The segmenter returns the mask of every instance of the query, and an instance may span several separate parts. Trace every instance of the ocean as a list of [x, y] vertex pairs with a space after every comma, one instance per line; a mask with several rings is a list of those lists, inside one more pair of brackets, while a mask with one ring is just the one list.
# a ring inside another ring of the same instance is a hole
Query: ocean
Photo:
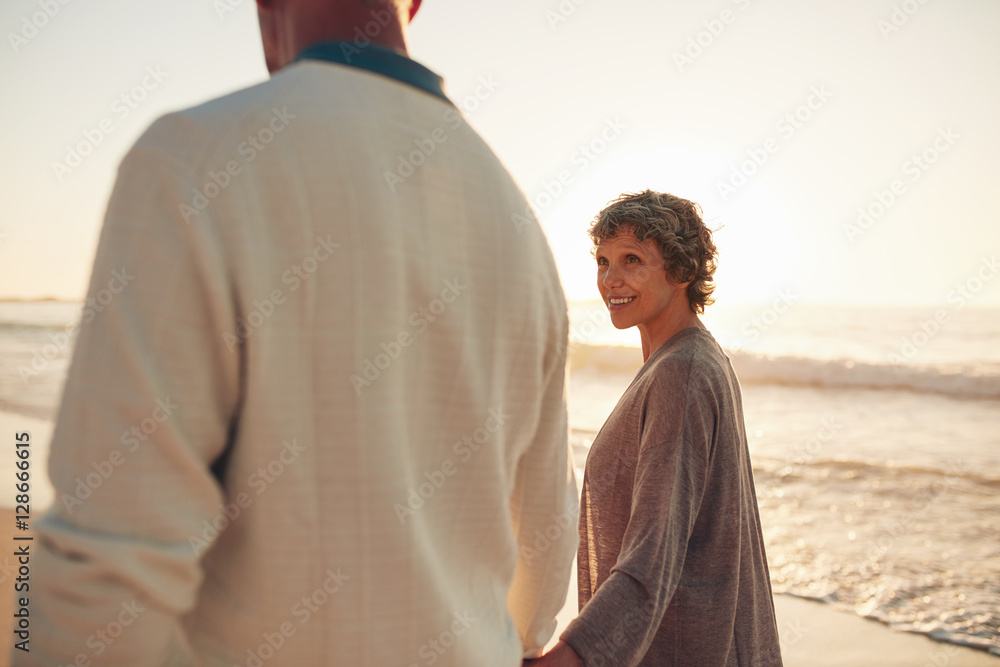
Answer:
[[[711, 306], [702, 320], [731, 357], [741, 381], [747, 430], [774, 592], [812, 599], [906, 630], [1000, 654], [1000, 309], [977, 309], [954, 303], [938, 308], [865, 308], [805, 306], [779, 294], [772, 303], [759, 306]], [[58, 302], [0, 302], [0, 410], [48, 419], [55, 418], [82, 304]], [[602, 303], [571, 303], [570, 390], [571, 441], [579, 480], [591, 442], [642, 361], [637, 332], [614, 330]]]

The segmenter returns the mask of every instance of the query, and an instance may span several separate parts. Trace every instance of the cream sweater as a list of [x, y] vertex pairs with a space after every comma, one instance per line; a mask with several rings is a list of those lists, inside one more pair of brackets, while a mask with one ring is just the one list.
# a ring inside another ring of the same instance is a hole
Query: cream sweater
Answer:
[[[576, 490], [568, 455], [564, 389], [567, 310], [550, 249], [522, 194], [489, 148], [448, 102], [391, 77], [328, 62], [304, 61], [290, 66], [265, 83], [156, 121], [123, 160], [108, 210], [89, 290], [107, 302], [80, 331], [52, 444], [50, 472], [58, 497], [33, 546], [31, 654], [15, 651], [15, 664], [183, 665], [516, 667], [524, 651], [544, 646], [565, 598], [575, 545]], [[129, 278], [117, 292], [105, 289], [114, 272]]]

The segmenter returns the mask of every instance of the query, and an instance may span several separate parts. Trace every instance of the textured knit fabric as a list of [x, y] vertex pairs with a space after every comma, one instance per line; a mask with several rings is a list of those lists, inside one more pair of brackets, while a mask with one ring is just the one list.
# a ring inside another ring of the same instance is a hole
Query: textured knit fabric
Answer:
[[728, 359], [705, 328], [687, 328], [652, 352], [596, 437], [588, 457], [582, 493], [578, 574], [580, 614], [561, 636], [583, 659], [586, 667], [669, 666], [686, 667], [769, 666], [782, 664], [743, 419], [740, 388]]
[[51, 447], [50, 475], [57, 491], [55, 506], [41, 524], [33, 558], [31, 654], [15, 653], [15, 664], [88, 664], [128, 666], [517, 666], [524, 651], [545, 646], [564, 601], [576, 546], [577, 492], [569, 460], [564, 392], [567, 309], [549, 247], [523, 196], [495, 155], [448, 102], [390, 77], [309, 59], [289, 66], [267, 82], [157, 121], [122, 161], [101, 237], [89, 293], [99, 308], [83, 319]]

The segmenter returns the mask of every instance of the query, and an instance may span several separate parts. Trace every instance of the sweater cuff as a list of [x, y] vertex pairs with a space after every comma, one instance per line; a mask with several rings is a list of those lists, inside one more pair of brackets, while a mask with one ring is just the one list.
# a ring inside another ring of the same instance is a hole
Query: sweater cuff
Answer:
[[571, 647], [577, 654], [585, 667], [599, 667], [610, 666], [612, 655], [608, 655], [606, 648], [602, 646], [605, 642], [600, 631], [594, 628], [582, 617], [578, 616], [568, 626], [560, 636], [561, 640]]

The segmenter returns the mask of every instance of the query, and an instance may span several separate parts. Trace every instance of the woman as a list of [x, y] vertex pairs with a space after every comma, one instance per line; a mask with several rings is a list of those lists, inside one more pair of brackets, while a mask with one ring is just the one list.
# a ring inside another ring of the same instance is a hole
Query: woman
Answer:
[[595, 244], [599, 290], [616, 328], [638, 327], [645, 362], [594, 440], [587, 461], [580, 509], [578, 567], [580, 615], [567, 628], [556, 647], [534, 665], [684, 666], [781, 665], [781, 659], [771, 592], [743, 420], [740, 389], [729, 360], [697, 316], [711, 300], [717, 249], [695, 203], [671, 195], [649, 191], [623, 196], [601, 211], [589, 232]]

